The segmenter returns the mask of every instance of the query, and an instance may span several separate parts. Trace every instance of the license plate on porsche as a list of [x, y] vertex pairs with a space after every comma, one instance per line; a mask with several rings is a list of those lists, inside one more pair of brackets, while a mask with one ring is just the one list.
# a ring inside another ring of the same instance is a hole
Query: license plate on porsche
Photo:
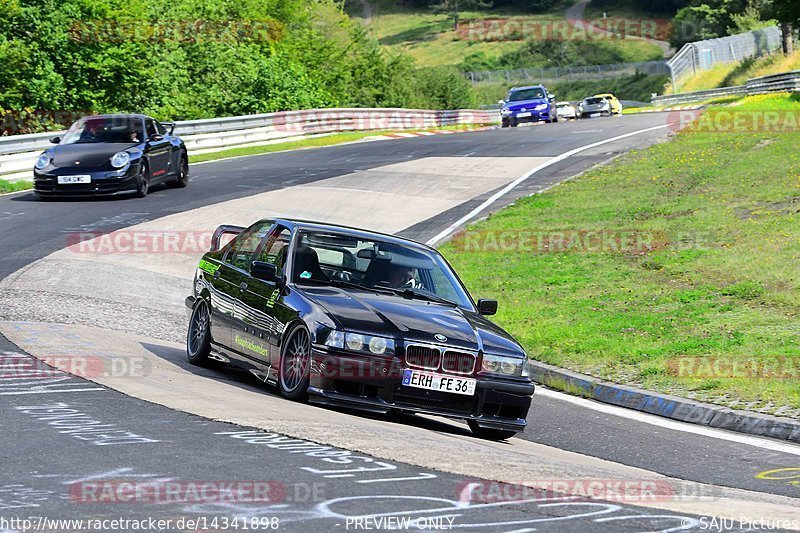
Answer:
[[73, 175], [71, 176], [58, 176], [58, 184], [71, 184], [76, 183], [80, 184], [91, 183], [91, 175]]
[[406, 386], [436, 391], [467, 395], [474, 395], [476, 387], [476, 380], [472, 379], [407, 369], [404, 373], [402, 384]]
[[521, 112], [523, 113], [518, 113], [516, 116], [519, 118], [531, 117], [531, 112]]

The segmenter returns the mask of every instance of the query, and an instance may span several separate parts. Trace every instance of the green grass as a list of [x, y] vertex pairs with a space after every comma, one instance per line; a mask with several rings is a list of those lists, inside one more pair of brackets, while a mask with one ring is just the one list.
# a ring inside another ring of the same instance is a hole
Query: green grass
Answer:
[[[480, 51], [494, 58], [517, 51], [523, 44], [522, 40], [485, 41], [469, 39], [456, 33], [450, 20], [446, 16], [434, 13], [428, 9], [388, 2], [370, 2], [373, 7], [372, 18], [366, 22], [366, 27], [379, 42], [392, 52], [403, 52], [414, 59], [418, 66], [458, 65], [469, 55]], [[546, 20], [563, 19], [565, 11], [571, 2], [564, 2], [555, 7], [551, 13], [533, 13], [521, 7], [517, 8], [508, 7], [477, 11], [463, 12], [461, 16], [464, 26], [469, 27], [469, 20], [492, 18], [508, 18], [520, 20]], [[610, 39], [606, 41], [621, 54], [621, 61], [645, 61], [664, 56], [658, 45], [635, 39]], [[355, 18], [361, 18], [362, 12], [357, 2], [348, 3], [348, 12]]]
[[28, 181], [23, 180], [17, 181], [7, 181], [0, 178], [0, 194], [21, 191], [30, 189], [33, 187], [33, 183]]
[[[800, 386], [797, 379], [744, 379], [715, 375], [679, 376], [672, 372], [677, 358], [694, 357], [763, 363], [786, 358], [800, 366], [800, 154], [796, 149], [798, 133], [701, 133], [686, 131], [666, 143], [632, 153], [543, 194], [528, 197], [470, 227], [463, 237], [441, 247], [474, 295], [500, 299], [497, 321], [519, 339], [532, 358], [615, 381], [678, 394], [696, 393], [713, 399], [724, 396], [743, 400], [800, 407]], [[625, 252], [541, 252], [536, 248], [471, 251], [464, 245], [488, 232], [530, 230], [549, 231], [571, 230], [650, 231], [667, 245]], [[741, 106], [729, 110], [780, 109], [800, 114], [800, 98], [785, 96], [747, 98]]]

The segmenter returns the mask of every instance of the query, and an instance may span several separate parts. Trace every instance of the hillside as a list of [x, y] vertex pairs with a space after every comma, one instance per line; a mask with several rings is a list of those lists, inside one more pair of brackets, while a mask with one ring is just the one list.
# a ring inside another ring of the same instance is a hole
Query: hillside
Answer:
[[[737, 63], [720, 64], [709, 70], [700, 72], [696, 75], [688, 78], [678, 85], [676, 92], [687, 92], [734, 86], [743, 84], [746, 80], [751, 78], [790, 71], [800, 69], [800, 49], [793, 54], [789, 55], [776, 54], [764, 57], [750, 59]], [[671, 86], [667, 86], [665, 94], [673, 92]]]
[[[601, 38], [592, 40], [564, 42], [558, 38], [567, 27], [567, 9], [571, 9], [582, 18], [583, 9], [575, 10], [572, 2], [560, 1], [546, 11], [525, 10], [513, 5], [462, 12], [459, 32], [454, 29], [453, 21], [425, 6], [420, 7], [410, 2], [396, 3], [383, 0], [351, 0], [346, 3], [346, 10], [351, 17], [362, 21], [371, 33], [384, 47], [393, 52], [403, 52], [413, 58], [419, 66], [459, 65], [468, 70], [480, 69], [555, 66], [572, 63], [588, 65], [652, 60], [663, 58], [665, 50], [652, 42], [630, 38]], [[557, 37], [536, 39], [549, 46], [533, 55], [518, 53], [526, 45], [526, 37], [544, 34]], [[641, 13], [632, 14], [628, 8], [617, 12], [606, 8], [606, 16], [646, 17]], [[564, 50], [571, 52], [577, 45], [579, 58], [565, 57]], [[596, 13], [588, 12], [587, 16], [595, 17]]]

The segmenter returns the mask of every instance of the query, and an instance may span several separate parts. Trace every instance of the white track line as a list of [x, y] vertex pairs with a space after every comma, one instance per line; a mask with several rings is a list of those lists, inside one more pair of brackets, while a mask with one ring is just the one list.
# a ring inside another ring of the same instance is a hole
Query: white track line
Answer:
[[[651, 131], [669, 127], [668, 125], [662, 125], [640, 130], [639, 130], [577, 148], [566, 152], [536, 167], [517, 179], [510, 183], [481, 204], [440, 233], [425, 243], [432, 246], [443, 239], [448, 237], [461, 226], [476, 216], [499, 199], [535, 174], [546, 168], [584, 151], [616, 141]], [[547, 189], [543, 189], [540, 193]]]
[[570, 395], [538, 386], [535, 394], [574, 404], [582, 407], [606, 414], [629, 419], [665, 428], [748, 445], [764, 449], [800, 456], [800, 446], [748, 435], [736, 433], [699, 425], [682, 422], [663, 417], [608, 404], [598, 402]]

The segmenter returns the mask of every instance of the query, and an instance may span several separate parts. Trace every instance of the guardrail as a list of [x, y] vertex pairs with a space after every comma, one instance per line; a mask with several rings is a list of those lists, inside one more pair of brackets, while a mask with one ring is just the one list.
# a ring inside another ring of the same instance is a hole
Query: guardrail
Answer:
[[691, 103], [732, 96], [748, 96], [762, 94], [784, 92], [800, 92], [800, 70], [754, 78], [746, 81], [744, 85], [668, 95], [656, 96], [650, 102], [655, 105], [673, 105]]
[[[457, 110], [447, 111], [389, 108], [372, 109], [364, 108], [356, 109], [321, 109], [184, 121], [175, 122], [175, 133], [181, 136], [191, 154], [211, 152], [239, 146], [275, 142], [311, 135], [351, 131], [421, 129], [462, 124], [490, 124], [499, 122], [499, 115], [495, 112], [484, 110]], [[51, 146], [50, 139], [64, 132], [48, 132], [34, 134], [0, 137], [0, 178], [32, 169], [34, 159], [40, 151]]]

